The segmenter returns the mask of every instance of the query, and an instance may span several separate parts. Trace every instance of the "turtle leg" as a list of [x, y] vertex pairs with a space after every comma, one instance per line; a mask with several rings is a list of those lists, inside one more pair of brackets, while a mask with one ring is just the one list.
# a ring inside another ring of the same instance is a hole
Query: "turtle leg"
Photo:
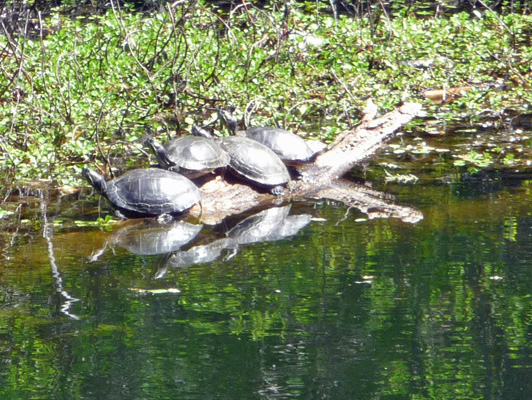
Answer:
[[238, 245], [237, 245], [227, 248], [231, 251], [222, 259], [226, 262], [229, 261], [238, 254], [238, 249], [239, 249]]
[[153, 277], [153, 279], [160, 279], [164, 277], [167, 273], [169, 268], [169, 264], [168, 260], [176, 255], [172, 252], [170, 255], [166, 255], [162, 257], [161, 258], [158, 262], [157, 264], [158, 268]]
[[270, 189], [271, 193], [277, 196], [282, 198], [282, 197], [284, 194], [284, 187], [281, 185], [279, 185], [272, 188]]
[[127, 218], [121, 211], [117, 210], [115, 210], [115, 216], [121, 220], [126, 220]]
[[172, 215], [171, 215], [167, 213], [164, 213], [160, 215], [157, 217], [158, 224], [159, 223], [163, 225], [168, 223], [172, 221], [173, 219]]

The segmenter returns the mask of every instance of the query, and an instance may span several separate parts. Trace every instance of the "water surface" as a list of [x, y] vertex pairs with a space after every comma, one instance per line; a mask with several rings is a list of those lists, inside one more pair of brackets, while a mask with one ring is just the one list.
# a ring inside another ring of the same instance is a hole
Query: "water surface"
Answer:
[[92, 200], [69, 197], [56, 198], [30, 197], [19, 217], [28, 219], [17, 232], [3, 232], [0, 265], [0, 394], [2, 398], [159, 399], [267, 399], [271, 398], [336, 399], [529, 399], [532, 394], [532, 284], [532, 218], [530, 208], [531, 183], [524, 172], [513, 174], [448, 175], [422, 179], [416, 183], [383, 185], [375, 188], [397, 196], [394, 203], [417, 208], [424, 216], [416, 225], [393, 219], [369, 219], [362, 213], [326, 201], [292, 205], [287, 215], [309, 215], [313, 218], [294, 235], [284, 238], [268, 236], [264, 241], [222, 247], [212, 261], [182, 266], [175, 255], [228, 237], [227, 233], [247, 216], [234, 217], [217, 227], [200, 226], [187, 244], [176, 243], [174, 256], [141, 252], [124, 239], [138, 223], [129, 222], [99, 227], [76, 227], [74, 219], [96, 220]]

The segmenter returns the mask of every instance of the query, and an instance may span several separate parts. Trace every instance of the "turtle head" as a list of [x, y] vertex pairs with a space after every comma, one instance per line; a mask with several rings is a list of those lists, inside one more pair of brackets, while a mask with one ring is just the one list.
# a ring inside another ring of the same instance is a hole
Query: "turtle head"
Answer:
[[150, 147], [150, 149], [152, 145], [155, 140], [153, 137], [149, 136], [147, 136], [143, 143], [143, 145], [146, 147]]
[[149, 136], [144, 140], [143, 144], [145, 148], [146, 147], [150, 149], [154, 154], [157, 154], [157, 149], [160, 145], [153, 137]]
[[223, 124], [227, 127], [232, 134], [235, 134], [237, 130], [238, 126], [238, 122], [236, 118], [229, 112], [225, 110], [218, 110], [218, 115]]
[[195, 136], [209, 138], [213, 138], [212, 134], [206, 129], [205, 128], [201, 128], [197, 126], [193, 126], [191, 129], [191, 134]]
[[106, 191], [106, 183], [104, 177], [96, 172], [91, 170], [86, 166], [84, 166], [82, 172], [83, 177], [87, 180], [89, 184], [95, 188], [100, 194], [105, 195]]
[[167, 169], [175, 165], [169, 158], [166, 150], [163, 145], [156, 140], [152, 137], [147, 137], [144, 142], [144, 146], [148, 147], [153, 153], [156, 157], [160, 167]]

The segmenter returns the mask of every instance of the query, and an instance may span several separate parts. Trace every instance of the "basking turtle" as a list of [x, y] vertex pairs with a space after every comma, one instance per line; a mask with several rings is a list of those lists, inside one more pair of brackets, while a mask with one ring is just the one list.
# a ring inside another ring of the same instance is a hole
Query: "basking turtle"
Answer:
[[157, 216], [164, 214], [179, 214], [190, 208], [201, 200], [200, 191], [193, 182], [177, 173], [155, 168], [132, 170], [113, 180], [106, 182], [103, 176], [84, 166], [82, 173], [89, 183], [116, 208], [120, 216], [133, 217]]
[[171, 141], [164, 147], [152, 137], [147, 138], [144, 143], [152, 150], [156, 157], [161, 168], [180, 173], [185, 176], [192, 179], [206, 174], [218, 168], [222, 168], [227, 166], [229, 162], [229, 156], [223, 151], [218, 143], [212, 139], [196, 136], [185, 136]]
[[280, 157], [282, 161], [289, 165], [297, 165], [310, 162], [317, 152], [310, 147], [308, 142], [299, 136], [293, 133], [283, 129], [271, 127], [256, 127], [248, 129], [244, 131], [237, 131], [238, 123], [232, 114], [221, 109], [218, 114], [221, 120], [234, 135], [246, 137], [255, 140], [271, 149]]
[[[252, 183], [264, 187], [268, 187], [272, 193], [279, 196], [283, 194], [283, 186], [287, 184], [290, 180], [290, 176], [286, 167], [279, 157], [270, 149], [266, 146], [254, 140], [239, 135], [239, 136], [224, 137], [218, 140], [223, 150], [230, 156], [229, 167], [235, 174], [246, 179]], [[207, 138], [212, 138], [212, 135], [207, 130], [193, 126], [192, 131], [194, 135]]]
[[264, 187], [268, 187], [273, 194], [280, 195], [283, 193], [283, 186], [287, 184], [290, 180], [290, 176], [286, 167], [279, 157], [271, 150], [267, 147], [256, 141], [244, 137], [234, 136], [221, 139], [221, 147], [229, 154], [230, 158], [229, 166], [233, 172], [251, 182]]
[[268, 127], [254, 127], [242, 132], [245, 137], [258, 141], [272, 150], [280, 157], [282, 161], [289, 165], [297, 165], [311, 161], [315, 153], [308, 145], [305, 140], [293, 133], [283, 129]]

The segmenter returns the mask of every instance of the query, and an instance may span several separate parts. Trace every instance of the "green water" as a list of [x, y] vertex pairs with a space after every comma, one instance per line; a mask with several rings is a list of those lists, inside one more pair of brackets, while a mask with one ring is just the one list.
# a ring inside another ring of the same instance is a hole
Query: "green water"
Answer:
[[[213, 262], [179, 267], [171, 265], [166, 255], [136, 255], [120, 246], [120, 240], [102, 228], [77, 228], [67, 223], [50, 228], [47, 241], [42, 234], [43, 209], [34, 208], [34, 218], [42, 224], [3, 236], [0, 263], [0, 398], [71, 399], [528, 399], [532, 398], [532, 220], [530, 202], [531, 181], [523, 180], [523, 173], [500, 178], [496, 174], [490, 177], [421, 180], [414, 184], [384, 186], [377, 188], [396, 195], [395, 203], [417, 208], [425, 217], [415, 225], [393, 219], [364, 219], [364, 214], [325, 202], [292, 206], [291, 214], [310, 214], [314, 218], [294, 236], [282, 240], [243, 244], [236, 249], [224, 249]], [[47, 223], [81, 214], [92, 220], [87, 204], [65, 199], [48, 204]], [[235, 218], [220, 227], [204, 227], [182, 251], [223, 237], [239, 220]]]

